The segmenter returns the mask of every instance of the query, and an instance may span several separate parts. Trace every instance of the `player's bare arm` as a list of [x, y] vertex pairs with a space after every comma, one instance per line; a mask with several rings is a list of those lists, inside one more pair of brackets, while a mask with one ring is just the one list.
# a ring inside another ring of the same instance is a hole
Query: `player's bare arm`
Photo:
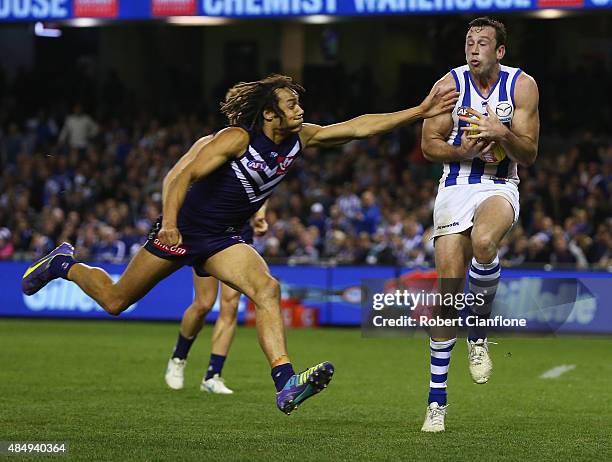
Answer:
[[253, 215], [252, 220], [252, 225], [255, 236], [261, 236], [265, 234], [268, 229], [268, 224], [266, 218], [266, 213], [268, 201], [267, 199], [257, 212]]
[[182, 239], [176, 223], [179, 209], [182, 205], [189, 186], [195, 181], [208, 175], [229, 160], [237, 157], [244, 152], [248, 143], [248, 134], [240, 128], [231, 127], [223, 130], [206, 142], [202, 139], [198, 140], [188, 154], [178, 162], [184, 161], [184, 164], [175, 170], [169, 172], [170, 178], [164, 179], [163, 194], [163, 216], [162, 227], [158, 236], [161, 242], [167, 245], [181, 245]]
[[500, 122], [495, 113], [487, 106], [488, 117], [472, 109], [467, 111], [478, 119], [477, 120], [460, 117], [463, 121], [469, 121], [474, 127], [463, 127], [464, 131], [470, 132], [469, 139], [482, 139], [500, 143], [504, 148], [512, 160], [523, 166], [528, 166], [534, 163], [538, 152], [539, 130], [539, 114], [538, 107], [539, 95], [536, 82], [531, 76], [521, 73], [517, 80], [515, 92], [515, 113], [512, 120], [512, 127], [508, 128]]
[[168, 172], [164, 178], [163, 183], [164, 187], [176, 177], [181, 170], [199, 154], [203, 147], [211, 141], [214, 135], [208, 135], [197, 140], [191, 147]]
[[[435, 162], [452, 162], [468, 160], [478, 157], [485, 153], [492, 147], [477, 139], [471, 139], [466, 135], [461, 136], [461, 146], [448, 145], [447, 140], [453, 128], [453, 120], [450, 112], [443, 112], [433, 117], [425, 119], [423, 125], [421, 147], [425, 158], [430, 161]], [[440, 86], [454, 85], [454, 79], [450, 73], [448, 73], [434, 85], [433, 89]]]
[[433, 117], [451, 111], [459, 97], [455, 89], [454, 83], [436, 85], [421, 104], [416, 107], [392, 113], [374, 114], [366, 114], [347, 121], [322, 127], [314, 124], [303, 124], [301, 135], [304, 146], [313, 147], [324, 146], [331, 146], [346, 143], [352, 140], [366, 138], [387, 132], [420, 119]]

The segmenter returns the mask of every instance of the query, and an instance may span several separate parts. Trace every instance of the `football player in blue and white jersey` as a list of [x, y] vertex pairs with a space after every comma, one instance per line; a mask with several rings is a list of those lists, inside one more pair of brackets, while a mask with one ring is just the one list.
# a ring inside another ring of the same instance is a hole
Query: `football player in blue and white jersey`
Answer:
[[[471, 315], [482, 321], [488, 319], [500, 276], [500, 266], [497, 252], [501, 240], [519, 219], [519, 202], [517, 165], [526, 166], [532, 165], [537, 156], [539, 135], [538, 90], [535, 80], [524, 71], [500, 64], [505, 55], [506, 27], [500, 22], [484, 17], [470, 21], [465, 40], [465, 53], [467, 64], [453, 69], [433, 86], [454, 84], [461, 96], [452, 112], [441, 114], [424, 122], [422, 136], [422, 150], [427, 160], [444, 163], [444, 172], [440, 182], [434, 208], [435, 263], [442, 293], [462, 293], [468, 271], [470, 289], [478, 303], [471, 307]], [[422, 430], [430, 432], [445, 431], [446, 383], [452, 349], [456, 341], [457, 327], [434, 329], [430, 332], [431, 376], [427, 415]], [[492, 362], [489, 355], [486, 329], [476, 326], [468, 330], [468, 356], [470, 373], [475, 383], [482, 384], [488, 381], [492, 371]], [[438, 307], [436, 314], [445, 318], [458, 316], [453, 307]]]

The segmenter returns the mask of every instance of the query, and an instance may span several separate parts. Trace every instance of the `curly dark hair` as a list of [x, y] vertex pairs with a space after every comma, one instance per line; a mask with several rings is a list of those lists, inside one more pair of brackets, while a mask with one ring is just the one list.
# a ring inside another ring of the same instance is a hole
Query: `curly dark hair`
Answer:
[[276, 93], [278, 89], [285, 88], [299, 95], [305, 91], [301, 85], [294, 83], [292, 78], [287, 76], [276, 74], [272, 74], [263, 79], [252, 82], [241, 82], [230, 88], [226, 94], [224, 101], [221, 102], [221, 112], [227, 117], [228, 121], [231, 125], [243, 125], [250, 129], [255, 128], [260, 129], [263, 125], [263, 110], [271, 110], [278, 116], [282, 118], [284, 116], [278, 104], [278, 97]]
[[507, 35], [505, 25], [501, 22], [485, 16], [486, 17], [480, 17], [473, 20], [468, 24], [468, 31], [472, 28], [476, 28], [491, 27], [495, 29], [496, 37], [496, 49], [503, 45], [506, 45]]

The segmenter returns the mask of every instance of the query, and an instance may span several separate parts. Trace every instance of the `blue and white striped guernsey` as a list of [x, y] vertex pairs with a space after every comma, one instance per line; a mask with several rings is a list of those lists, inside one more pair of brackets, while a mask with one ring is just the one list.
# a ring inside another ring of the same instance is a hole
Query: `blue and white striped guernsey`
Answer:
[[[482, 95], [475, 85], [470, 74], [468, 64], [451, 70], [457, 90], [460, 94], [458, 102], [452, 112], [453, 129], [447, 141], [448, 144], [459, 146], [462, 132], [459, 128], [468, 124], [459, 120], [459, 115], [469, 115], [461, 108], [470, 107], [481, 113], [486, 113], [486, 107], [487, 103], [496, 114], [500, 121], [510, 128], [515, 109], [514, 93], [517, 79], [521, 72], [520, 69], [502, 65], [498, 79], [487, 97]], [[496, 163], [486, 163], [477, 158], [468, 161], [444, 163], [444, 171], [440, 181], [440, 187], [485, 183], [490, 184], [499, 184], [512, 183], [518, 186], [519, 180], [517, 172], [517, 164], [504, 154], [501, 160]]]

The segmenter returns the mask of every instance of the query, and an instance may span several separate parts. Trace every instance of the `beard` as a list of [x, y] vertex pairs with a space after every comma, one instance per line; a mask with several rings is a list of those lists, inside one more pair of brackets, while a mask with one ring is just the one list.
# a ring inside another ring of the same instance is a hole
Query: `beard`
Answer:
[[469, 65], [470, 70], [474, 76], [479, 77], [484, 77], [488, 76], [492, 74], [495, 68], [495, 63], [487, 64], [480, 62], [479, 66], [474, 66], [470, 64]]

